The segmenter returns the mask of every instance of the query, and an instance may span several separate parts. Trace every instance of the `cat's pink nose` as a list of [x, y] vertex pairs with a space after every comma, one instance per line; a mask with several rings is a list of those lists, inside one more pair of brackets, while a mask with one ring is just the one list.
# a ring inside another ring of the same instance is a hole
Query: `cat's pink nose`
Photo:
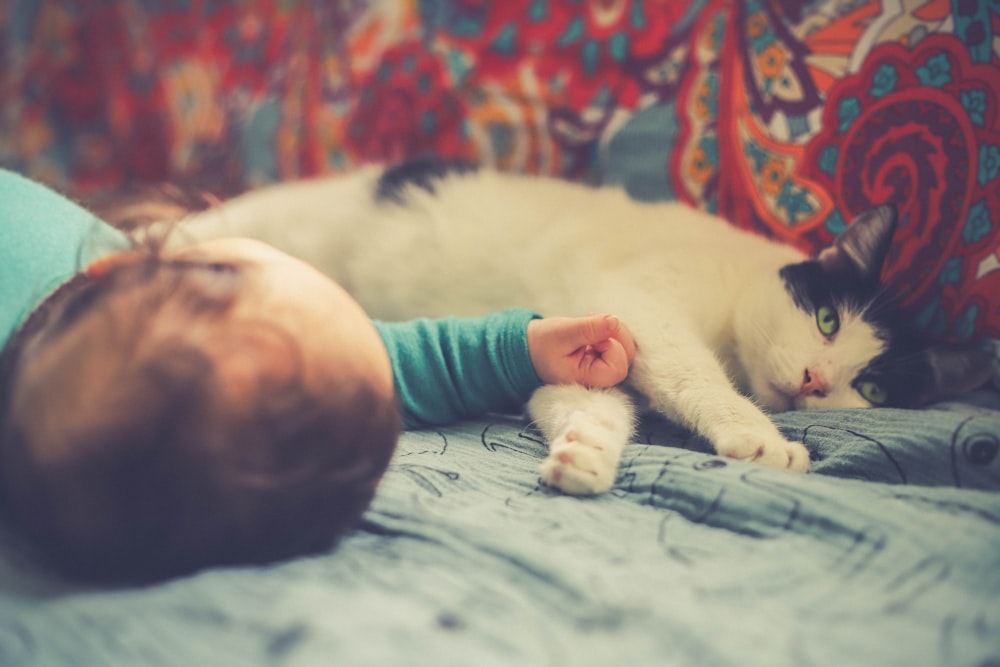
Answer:
[[816, 372], [806, 369], [803, 376], [803, 381], [799, 393], [800, 396], [811, 396], [822, 397], [826, 396], [827, 390], [827, 385], [823, 377]]

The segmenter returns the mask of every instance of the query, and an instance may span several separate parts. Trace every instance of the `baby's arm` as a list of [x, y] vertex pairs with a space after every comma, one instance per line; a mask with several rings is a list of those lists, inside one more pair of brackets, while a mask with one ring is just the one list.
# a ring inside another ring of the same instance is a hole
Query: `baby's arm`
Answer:
[[532, 311], [512, 309], [484, 316], [467, 318], [421, 319], [398, 323], [374, 322], [386, 345], [392, 364], [397, 394], [407, 428], [444, 424], [480, 416], [490, 411], [501, 412], [519, 409], [537, 388], [546, 383], [584, 383], [590, 386], [612, 386], [624, 379], [635, 348], [631, 336], [615, 318], [605, 319], [603, 315], [577, 319], [557, 318], [542, 320]]

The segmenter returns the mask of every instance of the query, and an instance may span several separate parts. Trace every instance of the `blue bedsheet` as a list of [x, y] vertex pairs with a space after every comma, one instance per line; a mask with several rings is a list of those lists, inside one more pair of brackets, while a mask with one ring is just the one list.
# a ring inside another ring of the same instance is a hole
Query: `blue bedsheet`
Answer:
[[145, 589], [97, 590], [72, 587], [37, 570], [28, 552], [8, 537], [0, 548], [0, 665], [84, 666], [413, 665], [796, 665], [939, 665], [980, 667], [1000, 662], [1000, 410], [952, 403], [923, 411], [881, 410], [792, 413], [778, 420], [787, 435], [804, 439], [814, 455], [815, 474], [796, 476], [715, 457], [698, 440], [658, 419], [642, 423], [637, 443], [627, 449], [615, 490], [592, 500], [561, 496], [539, 485], [536, 469], [546, 449], [523, 420], [500, 417], [447, 429], [404, 434], [396, 458], [362, 527], [331, 553], [266, 568], [221, 569]]

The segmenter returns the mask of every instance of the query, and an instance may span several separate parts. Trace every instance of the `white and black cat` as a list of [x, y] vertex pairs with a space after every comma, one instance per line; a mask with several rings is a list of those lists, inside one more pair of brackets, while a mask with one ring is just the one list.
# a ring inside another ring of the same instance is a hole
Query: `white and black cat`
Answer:
[[[248, 193], [196, 217], [187, 228], [196, 238], [224, 235], [254, 236], [315, 264], [350, 290], [373, 317], [390, 320], [414, 317], [475, 314], [520, 305], [554, 316], [613, 311], [634, 333], [639, 349], [628, 383], [656, 411], [706, 437], [721, 455], [799, 472], [809, 470], [809, 454], [802, 444], [786, 440], [765, 413], [792, 409], [920, 405], [976, 388], [989, 377], [988, 357], [974, 350], [925, 345], [906, 331], [878, 279], [895, 228], [895, 212], [886, 205], [859, 216], [837, 242], [812, 260], [791, 247], [745, 233], [714, 217], [677, 203], [638, 204], [616, 189], [587, 187], [553, 179], [507, 174], [426, 159], [386, 169], [371, 167], [349, 176], [283, 184]], [[535, 392], [527, 410], [549, 443], [550, 454], [541, 467], [544, 481], [571, 494], [597, 494], [612, 487], [621, 453], [632, 434], [636, 409], [627, 391], [550, 385]]]

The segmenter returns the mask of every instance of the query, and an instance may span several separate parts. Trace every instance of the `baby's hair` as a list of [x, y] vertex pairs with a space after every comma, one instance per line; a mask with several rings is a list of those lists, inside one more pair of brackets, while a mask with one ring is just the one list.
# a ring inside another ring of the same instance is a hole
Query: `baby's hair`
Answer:
[[[399, 416], [394, 400], [365, 385], [343, 386], [333, 377], [305, 378], [308, 360], [302, 359], [292, 335], [269, 323], [220, 317], [230, 308], [242, 279], [239, 266], [167, 260], [152, 243], [148, 252], [94, 275], [82, 273], [61, 287], [33, 312], [0, 356], [0, 472], [5, 510], [17, 527], [35, 541], [58, 569], [87, 579], [132, 581], [164, 578], [219, 564], [264, 563], [326, 549], [355, 524], [367, 506], [392, 454], [399, 431]], [[280, 372], [265, 368], [237, 387], [227, 369], [235, 354], [252, 365], [260, 359], [281, 358]], [[207, 336], [193, 344], [186, 332], [206, 323]]]

